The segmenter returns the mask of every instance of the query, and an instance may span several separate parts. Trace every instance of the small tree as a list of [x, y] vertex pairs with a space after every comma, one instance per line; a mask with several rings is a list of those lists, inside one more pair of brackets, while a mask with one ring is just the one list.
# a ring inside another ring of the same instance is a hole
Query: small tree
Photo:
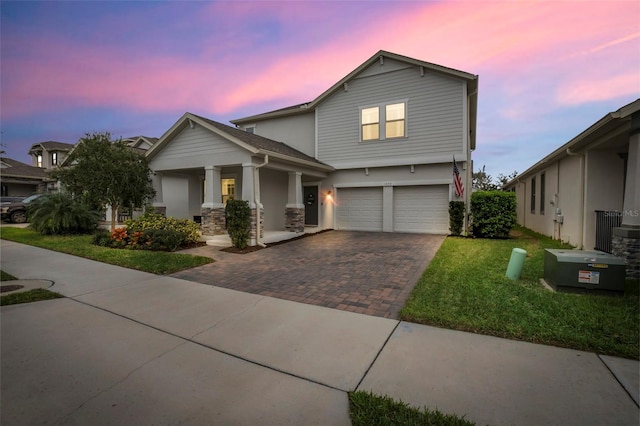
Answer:
[[517, 176], [518, 172], [514, 170], [511, 174], [505, 175], [501, 173], [494, 181], [494, 178], [486, 172], [484, 164], [481, 170], [472, 173], [472, 185], [475, 190], [482, 191], [487, 191], [500, 190], [507, 183], [512, 180]]
[[225, 210], [227, 230], [233, 245], [241, 250], [248, 246], [250, 236], [251, 216], [251, 210], [247, 201], [242, 200], [228, 199]]
[[88, 134], [77, 143], [66, 161], [69, 166], [59, 170], [54, 174], [61, 182], [67, 191], [94, 208], [103, 209], [109, 204], [111, 208], [111, 230], [115, 229], [117, 211], [123, 208], [140, 208], [144, 206], [146, 201], [155, 195], [150, 176], [151, 171], [146, 158], [125, 145], [121, 140], [113, 142], [109, 133]]

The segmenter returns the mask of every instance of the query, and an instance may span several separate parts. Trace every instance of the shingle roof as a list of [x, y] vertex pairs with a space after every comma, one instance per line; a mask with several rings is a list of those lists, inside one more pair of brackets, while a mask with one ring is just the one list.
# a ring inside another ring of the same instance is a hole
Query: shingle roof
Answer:
[[60, 151], [65, 150], [70, 150], [76, 145], [67, 143], [52, 141], [44, 141], [46, 142], [41, 142], [33, 144], [30, 150], [31, 151], [35, 149], [40, 146], [48, 151], [52, 151], [56, 150]]
[[291, 147], [285, 143], [266, 138], [262, 136], [252, 133], [208, 119], [191, 113], [190, 114], [200, 119], [222, 131], [236, 138], [249, 145], [259, 149], [285, 155], [295, 158], [315, 163], [321, 165], [326, 166], [328, 165]]
[[10, 167], [4, 167], [0, 168], [0, 175], [7, 176], [31, 178], [44, 179], [49, 177], [48, 173], [43, 169], [36, 167], [31, 166], [13, 159], [6, 157], [1, 157], [0, 161]]

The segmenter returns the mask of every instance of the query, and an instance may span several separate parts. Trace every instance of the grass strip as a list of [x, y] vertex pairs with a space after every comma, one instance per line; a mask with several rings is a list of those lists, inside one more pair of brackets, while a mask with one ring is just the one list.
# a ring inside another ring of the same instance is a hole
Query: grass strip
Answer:
[[1, 238], [12, 241], [39, 247], [77, 256], [106, 263], [156, 274], [170, 274], [182, 270], [199, 266], [213, 262], [212, 258], [177, 253], [137, 250], [115, 249], [97, 246], [91, 243], [92, 236], [88, 235], [72, 236], [44, 236], [30, 229], [21, 228], [3, 227], [1, 232]]
[[39, 288], [23, 292], [14, 293], [3, 296], [0, 297], [0, 306], [2, 306], [18, 304], [35, 302], [45, 300], [55, 299], [65, 297], [58, 293], [54, 292], [44, 289]]
[[[505, 240], [473, 239], [448, 237], [417, 284], [400, 313], [401, 320], [501, 337], [569, 348], [634, 359], [639, 359], [640, 314], [637, 282], [628, 280], [624, 297], [550, 292], [539, 282], [543, 276], [544, 248], [570, 248], [558, 242], [520, 227], [518, 237]], [[504, 277], [512, 250], [515, 246], [528, 251], [520, 280], [512, 281]]]
[[425, 407], [422, 410], [411, 407], [407, 404], [401, 401], [396, 401], [387, 396], [379, 396], [369, 392], [361, 391], [349, 392], [349, 402], [350, 416], [353, 426], [388, 426], [392, 425], [467, 426], [475, 425], [476, 424], [456, 415], [444, 414], [436, 410], [430, 410]]
[[0, 282], [2, 281], [6, 281], [17, 280], [17, 278], [1, 270], [0, 271]]

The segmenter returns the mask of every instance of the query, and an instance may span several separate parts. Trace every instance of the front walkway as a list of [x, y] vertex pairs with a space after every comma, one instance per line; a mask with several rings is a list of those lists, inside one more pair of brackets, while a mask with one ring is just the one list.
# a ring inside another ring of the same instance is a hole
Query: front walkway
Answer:
[[[445, 237], [438, 235], [336, 231], [330, 231], [244, 255], [215, 251], [215, 263], [175, 273], [173, 277], [255, 294], [370, 315], [388, 318], [397, 318], [399, 312], [419, 278], [437, 251]], [[197, 254], [214, 249], [208, 247]]]

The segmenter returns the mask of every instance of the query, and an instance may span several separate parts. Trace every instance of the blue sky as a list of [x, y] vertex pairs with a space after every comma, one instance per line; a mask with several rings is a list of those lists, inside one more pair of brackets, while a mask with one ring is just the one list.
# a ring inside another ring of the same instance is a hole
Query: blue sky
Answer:
[[484, 164], [491, 175], [525, 169], [605, 115], [640, 97], [640, 1], [499, 1], [469, 0], [465, 1], [313, 1], [157, 2], [153, 1], [1, 2], [1, 35], [0, 125], [2, 146], [9, 157], [30, 163], [27, 152], [32, 143], [50, 140], [74, 143], [87, 132], [106, 131], [117, 137], [143, 135], [160, 137], [186, 110], [222, 122], [311, 100], [381, 49], [477, 74], [480, 80], [477, 149], [473, 155], [476, 170]]

